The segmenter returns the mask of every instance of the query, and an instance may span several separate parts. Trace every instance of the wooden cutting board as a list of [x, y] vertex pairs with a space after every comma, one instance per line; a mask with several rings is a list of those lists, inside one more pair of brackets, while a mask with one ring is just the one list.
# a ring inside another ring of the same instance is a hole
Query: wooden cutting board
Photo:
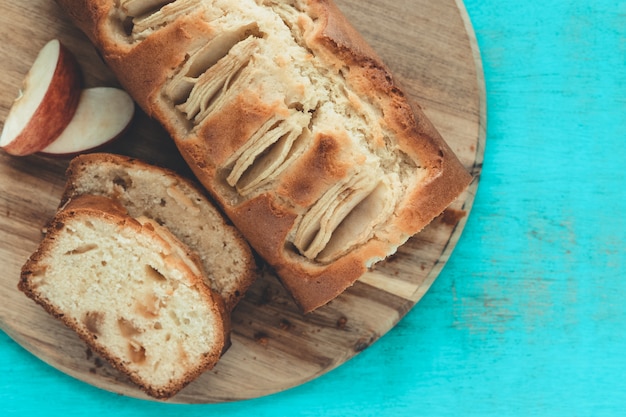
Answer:
[[[265, 272], [233, 313], [232, 346], [214, 369], [206, 373], [170, 401], [186, 403], [207, 403], [248, 399], [281, 391], [308, 381], [342, 364], [369, 346], [394, 326], [425, 293], [446, 262], [461, 233], [473, 201], [481, 168], [485, 141], [485, 95], [481, 64], [472, 28], [461, 0], [337, 0], [338, 4], [388, 64], [407, 93], [424, 107], [426, 112], [476, 179], [470, 187], [444, 214], [400, 249], [398, 253], [372, 270], [336, 301], [304, 317], [273, 275]], [[16, 158], [0, 153], [0, 328], [35, 356], [63, 372], [106, 390], [139, 398], [147, 398], [125, 378], [92, 353], [76, 336], [16, 289], [21, 266], [40, 242], [42, 227], [55, 212], [64, 183], [64, 172], [68, 161], [34, 156]], [[69, 21], [54, 2], [47, 0], [30, 0], [26, 2], [1, 2], [0, 14], [0, 123], [4, 122], [23, 78], [41, 47], [51, 38], [58, 38], [75, 53], [84, 71], [86, 86], [117, 85], [115, 79], [103, 64], [88, 41]], [[159, 126], [140, 112], [126, 138], [105, 150], [134, 156], [189, 174], [176, 149]]]

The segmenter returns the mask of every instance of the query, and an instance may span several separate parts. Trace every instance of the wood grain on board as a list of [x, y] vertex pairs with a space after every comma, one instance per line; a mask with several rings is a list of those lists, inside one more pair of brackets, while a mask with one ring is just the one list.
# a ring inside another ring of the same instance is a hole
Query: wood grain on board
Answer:
[[[337, 300], [304, 317], [270, 271], [263, 274], [233, 313], [232, 346], [213, 370], [207, 372], [170, 401], [188, 403], [207, 403], [248, 399], [281, 391], [306, 382], [344, 363], [384, 335], [418, 302], [443, 267], [460, 235], [473, 201], [479, 178], [485, 141], [485, 96], [480, 59], [471, 25], [460, 0], [414, 0], [391, 1], [336, 0], [339, 5], [386, 62], [407, 94], [421, 105], [475, 179], [467, 191], [440, 217], [401, 248], [396, 255], [379, 264]], [[17, 158], [0, 152], [0, 327], [23, 347], [59, 370], [95, 386], [121, 394], [141, 398], [147, 398], [124, 377], [95, 355], [76, 336], [16, 289], [20, 268], [42, 239], [42, 229], [55, 212], [62, 191], [67, 160], [33, 156]], [[75, 53], [83, 69], [85, 86], [118, 85], [81, 32], [73, 26], [53, 1], [33, 0], [28, 2], [3, 2], [0, 8], [0, 112], [0, 124], [4, 121], [23, 79], [39, 50], [49, 39], [58, 38]], [[171, 141], [159, 126], [140, 112], [126, 137], [105, 150], [142, 158], [149, 162], [190, 174]]]

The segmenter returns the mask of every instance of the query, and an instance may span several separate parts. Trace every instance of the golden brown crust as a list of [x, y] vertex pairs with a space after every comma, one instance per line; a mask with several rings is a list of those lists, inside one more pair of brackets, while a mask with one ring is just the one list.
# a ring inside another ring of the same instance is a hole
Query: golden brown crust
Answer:
[[192, 167], [199, 166], [214, 178], [216, 174], [216, 168], [224, 163], [264, 121], [274, 114], [279, 114], [286, 111], [286, 107], [278, 105], [270, 106], [264, 104], [254, 93], [238, 96], [221, 111], [205, 120], [203, 124], [192, 134], [183, 140], [177, 139], [176, 131], [170, 128], [173, 137], [179, 147], [185, 148], [186, 152], [192, 159]]
[[[399, 151], [425, 175], [399, 198], [396, 210], [383, 231], [351, 249], [349, 253], [329, 262], [317, 262], [299, 254], [290, 241], [296, 224], [306, 211], [337, 179], [353, 176], [360, 162], [338, 156], [346, 150], [344, 133], [331, 127], [312, 136], [310, 147], [279, 176], [274, 189], [262, 191], [248, 198], [242, 198], [225, 184], [222, 165], [245, 138], [262, 124], [270, 112], [279, 113], [286, 109], [280, 105], [264, 103], [253, 89], [237, 95], [220, 111], [210, 115], [188, 135], [180, 126], [178, 118], [172, 116], [172, 109], [155, 93], [172, 73], [172, 67], [181, 61], [180, 52], [191, 44], [190, 34], [207, 34], [211, 31], [191, 15], [177, 20], [142, 41], [133, 52], [123, 53], [113, 41], [102, 37], [107, 17], [106, 8], [102, 7], [99, 18], [78, 16], [78, 25], [89, 34], [119, 77], [143, 107], [165, 126], [195, 174], [255, 249], [273, 267], [304, 312], [309, 312], [333, 299], [361, 276], [370, 265], [392, 253], [412, 235], [418, 232], [449, 205], [471, 181], [471, 177], [418, 106], [412, 106], [382, 61], [331, 0], [303, 0], [296, 2], [297, 13], [305, 11], [309, 16], [298, 21], [305, 29], [303, 34], [307, 49], [333, 74], [340, 74], [354, 96], [381, 112], [379, 129], [390, 133]], [[161, 48], [159, 64], [147, 58]], [[58, 0], [65, 8], [76, 7], [71, 0]], [[278, 2], [267, 0], [262, 6], [269, 7]], [[105, 1], [87, 2], [101, 6]]]

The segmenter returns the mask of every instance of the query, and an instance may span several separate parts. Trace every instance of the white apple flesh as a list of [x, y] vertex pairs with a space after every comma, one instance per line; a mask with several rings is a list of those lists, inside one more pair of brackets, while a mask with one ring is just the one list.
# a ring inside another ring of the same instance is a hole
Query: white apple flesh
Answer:
[[132, 121], [135, 109], [134, 100], [123, 90], [111, 87], [97, 87], [82, 90], [77, 109], [72, 119], [60, 136], [45, 148], [39, 152], [44, 155], [62, 157], [70, 157], [77, 154], [95, 150], [119, 138], [126, 130]]
[[81, 74], [79, 66], [75, 58], [70, 51], [56, 39], [49, 42], [42, 48], [25, 78], [19, 95], [14, 102], [7, 117], [0, 138], [0, 147], [10, 154], [15, 155], [27, 155], [40, 151], [54, 141], [66, 127], [72, 118], [77, 108], [81, 91]]

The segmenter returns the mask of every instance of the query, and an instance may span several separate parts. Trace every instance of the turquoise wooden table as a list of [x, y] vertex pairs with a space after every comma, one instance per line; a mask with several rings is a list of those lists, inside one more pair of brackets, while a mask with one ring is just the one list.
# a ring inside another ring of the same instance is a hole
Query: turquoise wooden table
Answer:
[[613, 416], [626, 414], [626, 253], [626, 209], [625, 152], [626, 128], [626, 0], [525, 1], [465, 0], [478, 40], [484, 65], [488, 107], [488, 134], [481, 182], [468, 223], [451, 258], [429, 292], [394, 329], [346, 364], [315, 380], [282, 393], [243, 402], [210, 405], [165, 405], [118, 396], [75, 380], [42, 363], [0, 331], [0, 416], [50, 415], [185, 416], [217, 415], [240, 416], [358, 416]]

